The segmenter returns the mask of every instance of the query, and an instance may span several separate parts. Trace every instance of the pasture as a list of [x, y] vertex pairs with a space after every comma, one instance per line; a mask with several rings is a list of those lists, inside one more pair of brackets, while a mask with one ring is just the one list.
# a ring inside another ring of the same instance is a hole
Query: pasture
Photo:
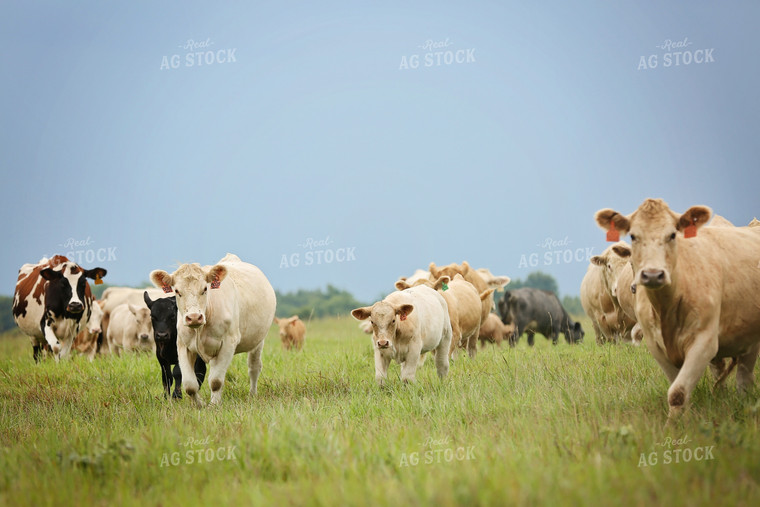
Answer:
[[[35, 366], [28, 339], [16, 330], [0, 338], [0, 504], [11, 505], [449, 505], [756, 505], [760, 497], [760, 404], [757, 387], [746, 397], [735, 393], [735, 374], [714, 394], [710, 377], [705, 374], [694, 392], [691, 408], [679, 422], [667, 427], [666, 379], [645, 347], [596, 345], [588, 318], [581, 321], [587, 333], [583, 344], [569, 347], [562, 337], [555, 348], [540, 335], [531, 349], [524, 336], [516, 348], [486, 346], [473, 361], [462, 353], [452, 362], [448, 378], [439, 382], [431, 359], [418, 370], [416, 385], [401, 385], [398, 364], [392, 362], [386, 387], [376, 386], [370, 340], [350, 317], [318, 320], [308, 323], [305, 346], [301, 352], [283, 350], [274, 325], [268, 334], [257, 398], [249, 399], [245, 354], [236, 355], [228, 373], [221, 407], [197, 410], [187, 398], [176, 401], [163, 399], [158, 362], [151, 354], [98, 358], [91, 364], [81, 355], [57, 364], [50, 358]], [[204, 383], [200, 394], [208, 402], [210, 388]]]

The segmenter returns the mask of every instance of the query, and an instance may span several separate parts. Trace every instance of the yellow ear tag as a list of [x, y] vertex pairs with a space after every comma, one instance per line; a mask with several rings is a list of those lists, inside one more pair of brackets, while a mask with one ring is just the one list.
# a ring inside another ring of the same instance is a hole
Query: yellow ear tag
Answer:
[[94, 284], [97, 285], [103, 284], [103, 282], [99, 274], [96, 274], [96, 278], [95, 279]]

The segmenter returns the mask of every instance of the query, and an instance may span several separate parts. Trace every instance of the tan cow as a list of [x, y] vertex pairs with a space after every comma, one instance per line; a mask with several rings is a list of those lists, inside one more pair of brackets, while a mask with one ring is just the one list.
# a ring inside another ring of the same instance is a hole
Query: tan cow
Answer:
[[[489, 285], [481, 274], [476, 270], [471, 268], [466, 260], [460, 266], [454, 263], [441, 267], [437, 267], [432, 261], [428, 267], [433, 279], [438, 279], [443, 276], [449, 276], [452, 280], [456, 274], [461, 274], [465, 280], [471, 283], [479, 294], [481, 294], [489, 289]], [[488, 315], [494, 307], [493, 291], [481, 302], [481, 323], [487, 319]], [[504, 286], [509, 282], [509, 277], [501, 277], [506, 279]]]
[[487, 342], [493, 343], [500, 346], [503, 341], [508, 339], [514, 332], [514, 323], [504, 324], [501, 320], [499, 316], [491, 312], [485, 322], [481, 325], [478, 337], [481, 343], [481, 348], [485, 347]]
[[636, 314], [648, 348], [671, 383], [668, 393], [669, 417], [678, 416], [687, 405], [694, 387], [711, 362], [733, 357], [737, 358], [737, 387], [742, 392], [754, 383], [753, 371], [760, 349], [760, 235], [750, 228], [704, 227], [713, 212], [706, 206], [693, 206], [682, 214], [675, 213], [661, 199], [647, 199], [634, 213], [625, 216], [611, 209], [599, 210], [595, 216], [598, 225], [608, 231], [612, 228], [631, 237], [631, 259], [636, 287]]
[[125, 303], [116, 307], [111, 314], [111, 320], [106, 335], [109, 352], [118, 356], [124, 351], [128, 352], [137, 351], [155, 351], [155, 344], [150, 311], [146, 305], [140, 306], [129, 303]]
[[303, 346], [306, 329], [304, 324], [297, 315], [284, 319], [275, 318], [274, 321], [279, 327], [279, 334], [284, 348], [290, 350], [292, 347], [299, 351]]

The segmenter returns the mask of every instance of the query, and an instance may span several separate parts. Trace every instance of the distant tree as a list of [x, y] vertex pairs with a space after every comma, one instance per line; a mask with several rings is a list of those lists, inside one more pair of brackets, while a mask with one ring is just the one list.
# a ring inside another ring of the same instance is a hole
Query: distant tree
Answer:
[[13, 298], [8, 296], [0, 296], [0, 333], [7, 331], [11, 329], [16, 326], [15, 322], [12, 315], [12, 310]]
[[511, 290], [526, 287], [530, 287], [548, 291], [558, 294], [559, 293], [557, 281], [550, 275], [540, 271], [536, 271], [529, 274], [524, 281], [518, 279], [514, 279], [506, 286], [506, 290]]
[[352, 294], [328, 284], [325, 291], [321, 289], [311, 290], [298, 289], [298, 291], [284, 294], [276, 290], [277, 304], [276, 315], [281, 318], [297, 315], [303, 320], [340, 315], [347, 316], [353, 308], [367, 305], [355, 299]]
[[585, 314], [579, 297], [577, 296], [573, 296], [565, 295], [561, 300], [562, 305], [568, 313], [579, 318]]

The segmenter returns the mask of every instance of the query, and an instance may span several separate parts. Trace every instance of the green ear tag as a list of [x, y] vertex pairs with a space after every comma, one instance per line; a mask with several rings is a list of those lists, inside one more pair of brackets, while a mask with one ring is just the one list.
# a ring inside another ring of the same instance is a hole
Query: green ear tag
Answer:
[[448, 286], [446, 283], [443, 283], [442, 286], [442, 290], [444, 291], [448, 290], [449, 287]]

